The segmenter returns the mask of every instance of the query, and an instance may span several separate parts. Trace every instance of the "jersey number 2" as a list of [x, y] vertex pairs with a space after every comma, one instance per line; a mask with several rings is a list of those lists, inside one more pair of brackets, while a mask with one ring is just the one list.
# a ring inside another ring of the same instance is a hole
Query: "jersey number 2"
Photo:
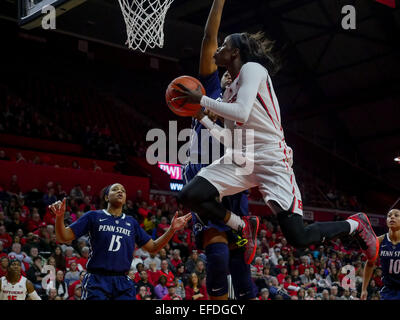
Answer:
[[[122, 236], [119, 236], [113, 235], [111, 241], [108, 251], [116, 252], [117, 251], [120, 249], [121, 245], [120, 238], [121, 240]], [[116, 243], [116, 248], [114, 248], [114, 244]]]

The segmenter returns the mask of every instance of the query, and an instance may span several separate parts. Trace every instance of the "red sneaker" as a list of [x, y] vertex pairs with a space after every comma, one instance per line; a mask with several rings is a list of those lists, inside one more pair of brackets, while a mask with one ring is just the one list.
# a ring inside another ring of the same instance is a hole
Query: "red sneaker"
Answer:
[[377, 259], [379, 252], [379, 241], [375, 234], [368, 218], [365, 213], [358, 213], [347, 218], [358, 222], [359, 224], [357, 230], [353, 234], [355, 238], [359, 241], [361, 248], [365, 251], [368, 261], [373, 262]]
[[243, 238], [247, 240], [246, 246], [245, 249], [244, 256], [246, 264], [251, 264], [255, 256], [256, 251], [257, 247], [257, 235], [259, 228], [259, 226], [260, 222], [258, 217], [256, 216], [245, 216], [241, 218], [243, 219], [245, 223], [245, 227], [240, 232]]

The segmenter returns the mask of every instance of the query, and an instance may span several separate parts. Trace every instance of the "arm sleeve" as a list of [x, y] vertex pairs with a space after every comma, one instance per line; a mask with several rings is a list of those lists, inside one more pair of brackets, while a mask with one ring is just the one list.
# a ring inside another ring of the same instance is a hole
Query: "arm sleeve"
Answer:
[[82, 216], [76, 221], [69, 226], [72, 230], [73, 231], [76, 238], [77, 239], [83, 235], [87, 234], [89, 231], [91, 219], [91, 216], [94, 214], [89, 211]]
[[42, 300], [39, 295], [38, 295], [36, 291], [34, 291], [28, 294], [28, 295], [31, 300]]
[[247, 122], [249, 116], [257, 96], [258, 90], [261, 82], [266, 76], [266, 72], [264, 68], [257, 63], [250, 63], [245, 64], [242, 68], [239, 77], [238, 82], [240, 85], [237, 95], [236, 102], [233, 103], [219, 102], [206, 96], [203, 96], [200, 103], [203, 107], [212, 111], [222, 117], [231, 120], [244, 123]]
[[227, 136], [226, 140], [223, 135], [228, 132], [230, 133], [229, 129], [223, 128], [209, 119], [207, 115], [200, 120], [200, 121], [203, 126], [207, 128], [212, 136], [219, 142], [223, 144], [227, 147], [227, 148], [232, 147], [232, 140], [230, 137], [231, 135]]
[[134, 221], [135, 242], [139, 247], [141, 247], [145, 244], [151, 239], [150, 235], [146, 233], [144, 229], [141, 227], [137, 221], [133, 219]]

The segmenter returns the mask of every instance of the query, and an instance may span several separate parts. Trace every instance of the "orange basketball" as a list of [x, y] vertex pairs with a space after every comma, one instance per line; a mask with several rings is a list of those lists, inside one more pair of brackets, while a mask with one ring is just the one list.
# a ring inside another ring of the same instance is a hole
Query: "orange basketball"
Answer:
[[196, 90], [200, 86], [203, 95], [205, 95], [205, 90], [203, 86], [199, 80], [193, 77], [189, 76], [180, 76], [172, 81], [168, 86], [166, 93], [166, 100], [167, 104], [171, 111], [180, 116], [185, 117], [191, 117], [197, 114], [201, 107], [200, 104], [196, 104], [184, 103], [184, 99], [180, 99], [175, 101], [172, 101], [173, 98], [178, 97], [182, 95], [181, 93], [174, 90], [175, 89], [180, 89], [176, 84], [182, 84], [189, 89]]

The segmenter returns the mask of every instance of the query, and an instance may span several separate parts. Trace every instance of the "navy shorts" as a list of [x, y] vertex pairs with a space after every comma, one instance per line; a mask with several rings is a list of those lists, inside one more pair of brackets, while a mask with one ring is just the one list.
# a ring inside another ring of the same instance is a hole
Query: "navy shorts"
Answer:
[[[232, 231], [232, 229], [222, 222], [200, 221], [198, 215], [192, 212], [193, 230], [195, 237], [196, 241], [196, 245], [200, 250], [202, 247], [202, 232], [208, 229], [213, 228], [221, 232], [226, 232], [228, 236], [228, 242], [236, 242], [238, 239], [236, 235]], [[222, 203], [226, 209], [240, 216], [248, 216], [248, 191], [243, 191], [243, 192], [229, 196], [223, 197]], [[193, 179], [202, 168], [208, 166], [204, 164], [188, 164], [183, 167], [182, 173], [184, 185], [188, 183]]]
[[380, 292], [381, 299], [384, 300], [400, 300], [400, 288], [396, 289], [385, 287], [383, 287]]
[[121, 275], [115, 276], [96, 274], [88, 272], [84, 277], [82, 284], [82, 300], [136, 300], [136, 291], [134, 281], [126, 275]]

